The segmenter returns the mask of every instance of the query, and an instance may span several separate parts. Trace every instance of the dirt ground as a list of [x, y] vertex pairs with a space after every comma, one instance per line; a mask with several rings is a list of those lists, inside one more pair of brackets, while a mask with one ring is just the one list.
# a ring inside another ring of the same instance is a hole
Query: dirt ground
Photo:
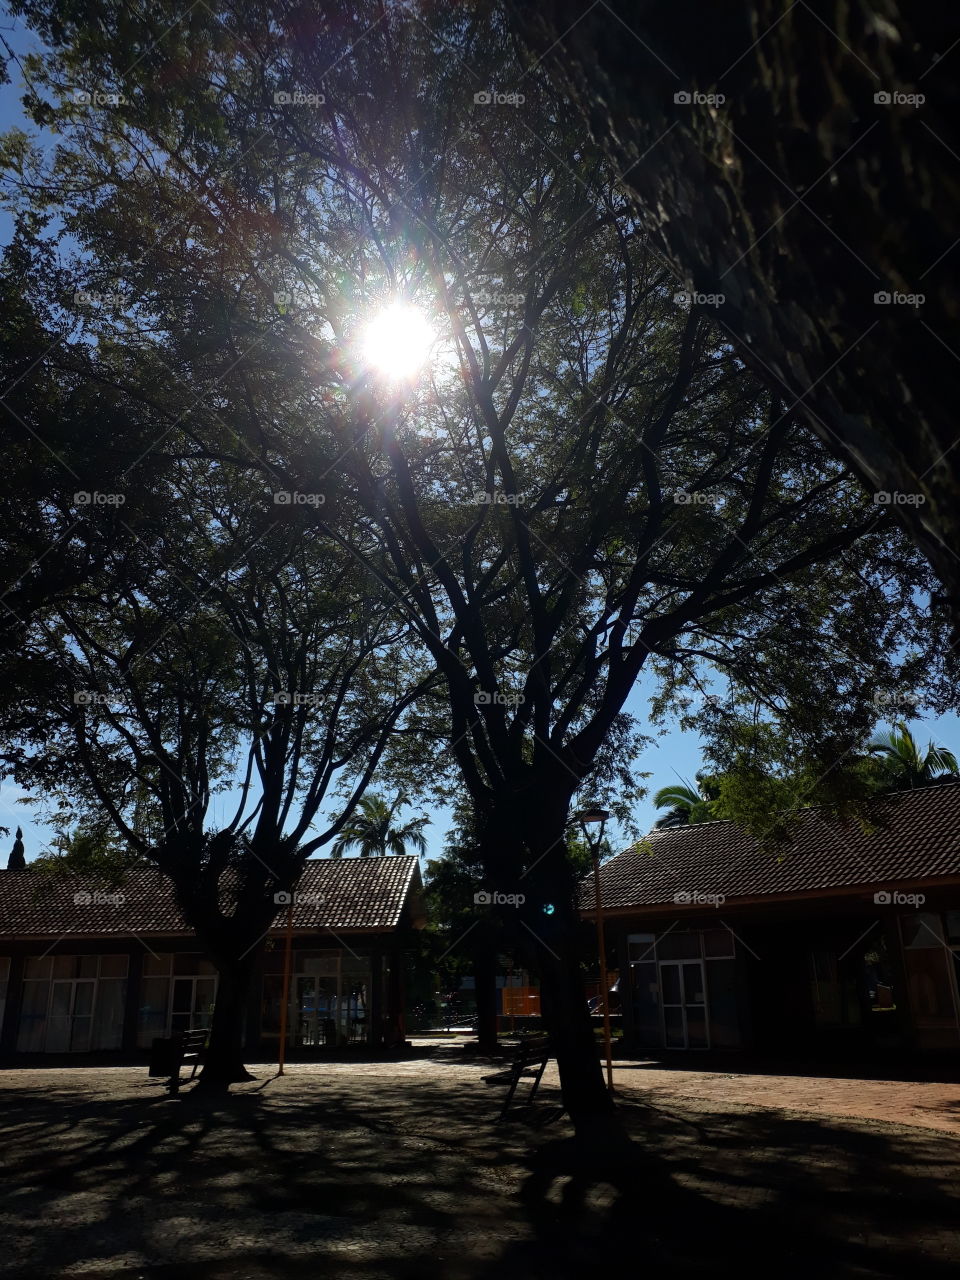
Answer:
[[556, 1076], [549, 1074], [537, 1103], [504, 1125], [493, 1123], [505, 1088], [503, 1070], [450, 1044], [395, 1063], [293, 1065], [280, 1080], [272, 1067], [253, 1067], [258, 1079], [216, 1103], [192, 1097], [188, 1086], [174, 1099], [141, 1068], [7, 1070], [0, 1073], [0, 1239], [0, 1276], [65, 1280], [273, 1280], [277, 1277], [364, 1280], [541, 1280], [648, 1273], [676, 1276], [954, 1277], [960, 1263], [960, 1153], [955, 1086], [668, 1071], [618, 1063], [615, 1078], [635, 1148], [627, 1162], [611, 1165], [582, 1157], [557, 1109]]

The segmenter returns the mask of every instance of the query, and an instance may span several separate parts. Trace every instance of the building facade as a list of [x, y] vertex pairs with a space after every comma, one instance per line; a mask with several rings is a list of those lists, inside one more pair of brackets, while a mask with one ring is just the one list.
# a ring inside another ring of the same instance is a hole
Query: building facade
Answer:
[[[170, 883], [152, 869], [137, 869], [117, 888], [50, 880], [30, 869], [0, 872], [0, 1057], [9, 1060], [25, 1055], [92, 1054], [144, 1055], [155, 1038], [210, 1026], [217, 990], [218, 972], [180, 916]], [[273, 1059], [279, 1049], [287, 942], [291, 948], [286, 1034], [289, 1052], [306, 1056], [349, 1046], [388, 1047], [404, 1038], [403, 953], [413, 930], [422, 927], [421, 882], [416, 857], [310, 860], [291, 903], [282, 902], [258, 957], [245, 1024], [245, 1052]]]
[[[801, 812], [785, 843], [762, 847], [732, 822], [712, 822], [658, 831], [601, 867], [601, 892], [606, 933], [616, 954], [625, 1046], [638, 1054], [658, 1050], [754, 1050], [783, 1056], [848, 1054], [859, 1057], [960, 1050], [960, 783], [901, 793], [872, 803], [868, 821], [841, 820], [817, 808]], [[593, 881], [589, 879], [582, 901], [584, 915], [593, 918]]]

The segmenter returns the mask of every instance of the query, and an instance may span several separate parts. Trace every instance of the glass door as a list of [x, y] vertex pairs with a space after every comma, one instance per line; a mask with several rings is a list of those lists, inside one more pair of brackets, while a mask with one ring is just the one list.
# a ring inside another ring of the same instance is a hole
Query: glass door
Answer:
[[706, 1007], [706, 992], [703, 960], [671, 960], [659, 962], [662, 999], [664, 1045], [668, 1048], [696, 1049], [709, 1047]]

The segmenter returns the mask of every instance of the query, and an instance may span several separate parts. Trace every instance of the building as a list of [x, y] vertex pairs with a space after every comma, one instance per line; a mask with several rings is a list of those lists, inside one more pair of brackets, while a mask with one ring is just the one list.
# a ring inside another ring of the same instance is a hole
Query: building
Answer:
[[[752, 1050], [784, 1055], [878, 1055], [960, 1049], [960, 782], [896, 794], [871, 803], [869, 828], [816, 808], [801, 812], [786, 844], [765, 848], [732, 822], [718, 821], [656, 831], [600, 868], [602, 907], [609, 946], [617, 952], [625, 1046], [633, 1050]], [[594, 918], [593, 877], [587, 879], [581, 901], [584, 917]]]
[[[108, 1052], [132, 1056], [148, 1051], [153, 1038], [209, 1026], [217, 990], [217, 971], [179, 914], [171, 884], [156, 869], [145, 867], [131, 871], [118, 889], [70, 881], [51, 881], [33, 869], [0, 872], [0, 1056]], [[403, 952], [412, 930], [423, 926], [420, 874], [416, 857], [397, 857], [308, 860], [292, 904], [292, 956], [287, 1031], [289, 1049], [306, 1055], [355, 1044], [377, 1049], [402, 1041], [404, 1033]], [[246, 1054], [274, 1059], [279, 1047], [285, 947], [290, 907], [281, 904], [259, 959], [246, 1019]]]

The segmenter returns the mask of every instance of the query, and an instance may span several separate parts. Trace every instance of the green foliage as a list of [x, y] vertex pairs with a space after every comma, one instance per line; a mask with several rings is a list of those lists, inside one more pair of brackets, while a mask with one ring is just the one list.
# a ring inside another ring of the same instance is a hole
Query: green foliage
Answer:
[[404, 855], [410, 848], [419, 854], [425, 853], [426, 844], [422, 829], [431, 819], [423, 817], [414, 818], [401, 825], [394, 825], [395, 812], [408, 802], [409, 797], [401, 791], [391, 804], [377, 794], [366, 795], [360, 800], [352, 817], [342, 829], [331, 849], [331, 857], [338, 858], [352, 848], [357, 847], [361, 857], [375, 856], [382, 857], [389, 854]]

